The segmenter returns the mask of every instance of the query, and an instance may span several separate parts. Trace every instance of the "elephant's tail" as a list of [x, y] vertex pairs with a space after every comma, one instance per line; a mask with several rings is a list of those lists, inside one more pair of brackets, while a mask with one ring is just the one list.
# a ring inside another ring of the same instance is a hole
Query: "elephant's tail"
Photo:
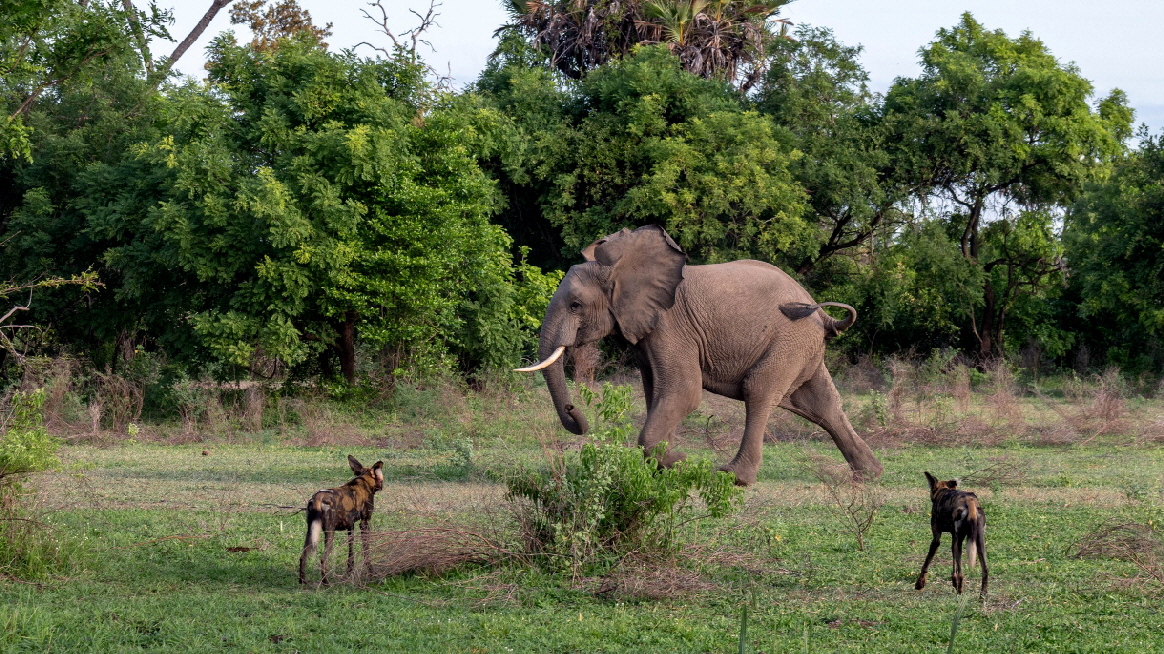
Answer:
[[834, 302], [823, 302], [814, 304], [796, 303], [785, 304], [780, 306], [782, 313], [791, 320], [798, 320], [809, 316], [823, 307], [838, 307], [846, 309], [849, 313], [848, 317], [842, 320], [837, 320], [824, 313], [826, 338], [831, 338], [840, 334], [855, 323], [857, 316], [856, 308], [846, 304]]

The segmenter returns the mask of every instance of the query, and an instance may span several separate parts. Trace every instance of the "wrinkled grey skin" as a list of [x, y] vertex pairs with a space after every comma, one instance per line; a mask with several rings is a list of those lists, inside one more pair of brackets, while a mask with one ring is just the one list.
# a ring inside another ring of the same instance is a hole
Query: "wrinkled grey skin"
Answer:
[[[747, 417], [742, 443], [736, 457], [722, 469], [733, 473], [739, 485], [754, 483], [761, 462], [763, 433], [773, 406], [778, 405], [827, 429], [853, 470], [865, 480], [880, 477], [882, 465], [850, 425], [823, 360], [825, 340], [851, 325], [856, 313], [840, 322], [812, 306], [813, 300], [805, 290], [782, 270], [765, 263], [747, 260], [704, 266], [686, 266], [686, 256], [660, 226], [648, 226], [612, 234], [582, 251], [587, 261], [570, 268], [551, 300], [540, 332], [539, 353], [543, 361], [561, 345], [571, 349], [619, 332], [636, 348], [647, 404], [647, 417], [638, 442], [648, 451], [662, 441], [672, 442], [679, 423], [701, 403], [701, 389], [745, 402]], [[563, 357], [542, 371], [563, 427], [574, 433], [583, 434], [589, 428], [580, 411], [571, 405], [565, 379]], [[685, 458], [684, 453], [670, 449], [660, 463], [666, 467]]]

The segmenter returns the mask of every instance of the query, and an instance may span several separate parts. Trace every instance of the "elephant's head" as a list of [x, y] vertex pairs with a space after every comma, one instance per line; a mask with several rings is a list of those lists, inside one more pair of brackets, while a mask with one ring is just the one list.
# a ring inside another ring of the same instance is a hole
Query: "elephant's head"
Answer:
[[571, 267], [550, 301], [541, 329], [539, 345], [540, 363], [520, 371], [542, 370], [560, 419], [566, 429], [576, 434], [584, 434], [588, 428], [585, 416], [571, 404], [565, 382], [564, 365], [560, 358], [569, 348], [592, 343], [617, 330], [633, 344], [638, 342], [653, 330], [661, 314], [673, 306], [677, 287], [682, 282], [686, 256], [661, 227], [652, 225], [632, 231], [626, 229], [596, 241], [582, 251], [585, 262]]

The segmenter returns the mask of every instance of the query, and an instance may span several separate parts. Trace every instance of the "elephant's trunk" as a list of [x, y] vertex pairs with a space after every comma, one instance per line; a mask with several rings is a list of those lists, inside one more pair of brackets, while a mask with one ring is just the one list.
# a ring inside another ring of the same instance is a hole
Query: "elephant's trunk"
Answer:
[[588, 423], [581, 411], [571, 404], [565, 378], [564, 362], [560, 359], [542, 370], [549, 391], [560, 420], [565, 429], [575, 434], [582, 435], [588, 431]]
[[[583, 413], [571, 404], [565, 378], [564, 361], [560, 357], [548, 366], [542, 369], [551, 397], [561, 422], [565, 429], [575, 434], [582, 435], [588, 431], [588, 423]], [[553, 345], [542, 345], [538, 350], [543, 362], [553, 354], [549, 349]]]

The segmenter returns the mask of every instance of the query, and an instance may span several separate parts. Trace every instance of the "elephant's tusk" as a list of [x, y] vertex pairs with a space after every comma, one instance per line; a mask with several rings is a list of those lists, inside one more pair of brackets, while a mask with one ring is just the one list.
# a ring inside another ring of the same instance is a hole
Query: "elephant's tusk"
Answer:
[[566, 346], [560, 346], [546, 359], [543, 361], [530, 367], [513, 369], [518, 372], [531, 372], [543, 369], [553, 364], [566, 350]]

